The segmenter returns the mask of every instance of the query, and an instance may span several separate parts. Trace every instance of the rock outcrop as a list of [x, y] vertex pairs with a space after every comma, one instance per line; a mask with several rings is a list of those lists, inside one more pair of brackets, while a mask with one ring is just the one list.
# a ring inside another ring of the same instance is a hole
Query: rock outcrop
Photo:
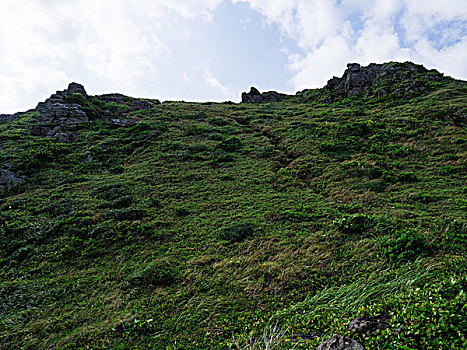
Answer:
[[[110, 94], [104, 94], [95, 97], [101, 101], [107, 103], [114, 103], [125, 104], [129, 106], [132, 111], [141, 110], [148, 110], [152, 108], [151, 103], [132, 98], [118, 93], [112, 93]], [[153, 105], [158, 105], [162, 103], [158, 100], [153, 100]]]
[[358, 317], [351, 321], [348, 326], [348, 330], [355, 333], [359, 334], [363, 334], [375, 332], [377, 330], [382, 330], [390, 328], [389, 323], [390, 316], [385, 314], [380, 316], [374, 317], [368, 317], [364, 316], [362, 317]]
[[81, 123], [88, 122], [89, 119], [79, 104], [67, 102], [67, 97], [79, 95], [86, 99], [88, 96], [83, 86], [76, 83], [71, 83], [66, 90], [58, 91], [50, 96], [47, 100], [38, 104], [36, 108], [39, 114], [36, 120], [36, 125], [32, 127], [31, 132], [34, 136], [57, 137], [58, 142], [67, 142], [71, 141], [72, 137], [63, 131], [72, 129]]
[[430, 91], [430, 83], [434, 83], [439, 82], [446, 78], [440, 73], [435, 70], [428, 70], [421, 65], [417, 65], [411, 62], [400, 63], [390, 62], [391, 63], [379, 64], [373, 63], [364, 67], [357, 63], [349, 63], [346, 70], [341, 78], [334, 77], [328, 81], [325, 87], [341, 96], [348, 97], [365, 92], [369, 96], [382, 96], [390, 94], [417, 93]]
[[285, 97], [287, 95], [274, 91], [270, 91], [262, 93], [259, 92], [255, 87], [251, 87], [250, 91], [249, 93], [245, 92], [242, 93], [242, 103], [251, 103], [274, 102], [278, 102], [282, 101]]
[[364, 350], [363, 346], [355, 340], [338, 335], [333, 335], [332, 337], [326, 340], [317, 347], [316, 350]]

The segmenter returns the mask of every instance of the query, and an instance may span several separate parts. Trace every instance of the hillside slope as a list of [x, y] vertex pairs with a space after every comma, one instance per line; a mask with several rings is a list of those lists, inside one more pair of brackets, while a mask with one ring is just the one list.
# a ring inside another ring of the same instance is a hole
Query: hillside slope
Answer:
[[[57, 93], [34, 110], [0, 118], [0, 348], [5, 349], [148, 349], [215, 349], [244, 348], [274, 325], [287, 332], [279, 348], [313, 349], [335, 333], [352, 337], [369, 349], [467, 349], [466, 324], [467, 140], [467, 84], [410, 63], [392, 63], [366, 67], [351, 65], [341, 78], [334, 78], [323, 89], [305, 90], [293, 96], [274, 95], [279, 102], [263, 102], [256, 93], [255, 103], [190, 103], [137, 99], [117, 94], [89, 96], [79, 83]], [[348, 323], [357, 317], [376, 317], [388, 314], [385, 330], [348, 331]]]

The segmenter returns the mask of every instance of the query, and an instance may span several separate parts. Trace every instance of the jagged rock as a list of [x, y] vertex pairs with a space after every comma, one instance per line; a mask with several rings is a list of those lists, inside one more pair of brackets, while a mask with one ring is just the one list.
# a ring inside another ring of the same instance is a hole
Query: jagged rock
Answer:
[[[335, 91], [338, 95], [347, 97], [366, 92], [367, 95], [381, 97], [391, 93], [394, 94], [426, 92], [431, 89], [426, 83], [426, 80], [435, 82], [439, 82], [446, 78], [442, 74], [434, 70], [429, 71], [425, 67], [409, 62], [401, 63], [389, 62], [391, 63], [379, 64], [372, 63], [364, 68], [357, 63], [349, 63], [342, 77], [343, 78], [334, 77], [327, 82], [326, 88], [330, 90]], [[425, 81], [419, 80], [423, 73]], [[375, 84], [378, 88], [372, 89]], [[396, 88], [396, 84], [401, 86]]]
[[319, 345], [315, 350], [364, 350], [362, 345], [356, 341], [350, 338], [343, 337], [339, 335], [333, 335], [332, 337], [326, 340]]
[[84, 122], [88, 122], [89, 120], [85, 112], [81, 110], [79, 105], [75, 104], [70, 104], [55, 102], [48, 101], [42, 102], [35, 108], [39, 111], [40, 115], [37, 120], [39, 124], [48, 124], [55, 123], [61, 125], [66, 124], [71, 125], [75, 125]]
[[358, 317], [351, 321], [348, 326], [348, 330], [355, 332], [359, 334], [371, 333], [377, 330], [381, 330], [385, 329], [390, 328], [388, 321], [390, 320], [390, 316], [386, 314], [375, 317], [368, 317], [364, 316], [362, 317]]
[[66, 98], [79, 93], [83, 98], [87, 98], [88, 96], [83, 86], [77, 83], [70, 83], [67, 89], [62, 91], [58, 91], [50, 96], [46, 101], [38, 103], [36, 110], [40, 113], [36, 120], [36, 125], [31, 128], [31, 133], [36, 136], [56, 137], [61, 142], [70, 142], [71, 138], [61, 130], [76, 126], [78, 124], [89, 121], [88, 117], [79, 104], [72, 103], [68, 103]]
[[22, 183], [26, 181], [27, 177], [23, 175], [19, 175], [19, 174], [10, 170], [12, 165], [8, 164], [4, 164], [1, 170], [0, 171], [0, 190], [10, 187], [13, 185]]
[[279, 93], [275, 91], [270, 91], [262, 93], [259, 92], [255, 87], [251, 87], [250, 91], [249, 93], [243, 92], [242, 95], [242, 103], [250, 103], [273, 102], [279, 102], [283, 100], [286, 95], [284, 94]]

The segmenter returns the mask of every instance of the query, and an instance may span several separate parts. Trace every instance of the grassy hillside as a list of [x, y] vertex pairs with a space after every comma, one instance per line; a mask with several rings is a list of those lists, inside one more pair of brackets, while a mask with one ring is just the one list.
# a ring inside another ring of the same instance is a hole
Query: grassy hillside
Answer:
[[[369, 349], [467, 349], [466, 280], [467, 187], [467, 83], [449, 79], [431, 84], [428, 92], [409, 94], [334, 96], [326, 89], [309, 90], [275, 103], [248, 104], [165, 102], [148, 110], [130, 111], [127, 105], [76, 98], [91, 119], [78, 127], [71, 143], [30, 135], [39, 113], [32, 111], [0, 125], [0, 164], [28, 178], [25, 182], [7, 188], [0, 193], [0, 347], [4, 349], [146, 349], [216, 349], [245, 348], [274, 325], [287, 333], [279, 348], [289, 349], [299, 340], [298, 349], [312, 349], [335, 333], [354, 337]], [[389, 329], [365, 335], [351, 334], [346, 327], [354, 317], [390, 314]], [[133, 119], [138, 123], [119, 127], [111, 118]]]

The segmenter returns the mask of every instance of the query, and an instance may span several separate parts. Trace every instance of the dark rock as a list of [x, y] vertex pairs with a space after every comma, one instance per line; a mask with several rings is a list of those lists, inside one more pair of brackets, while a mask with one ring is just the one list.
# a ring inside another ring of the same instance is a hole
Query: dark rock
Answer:
[[97, 96], [97, 98], [101, 101], [105, 103], [123, 103], [124, 99], [126, 96], [122, 94], [116, 93], [112, 93], [110, 94], [105, 94]]
[[390, 316], [386, 314], [375, 317], [368, 317], [364, 316], [362, 317], [358, 317], [351, 321], [348, 326], [348, 330], [355, 332], [359, 334], [363, 334], [375, 332], [377, 330], [381, 330], [385, 329], [390, 328], [388, 321], [390, 320]]
[[285, 97], [287, 95], [279, 93], [275, 91], [270, 91], [262, 93], [259, 92], [255, 87], [251, 87], [251, 88], [249, 93], [243, 92], [242, 95], [242, 103], [251, 103], [274, 102], [278, 102], [282, 101]]
[[[132, 111], [143, 110], [148, 110], [152, 108], [152, 104], [146, 101], [143, 101], [126, 96], [122, 94], [116, 93], [110, 93], [112, 94], [107, 94], [96, 96], [99, 100], [105, 103], [116, 103], [128, 105]], [[162, 104], [159, 100], [153, 100], [152, 103], [156, 105]]]
[[[140, 110], [148, 110], [152, 107], [150, 103], [146, 101], [134, 100], [133, 99], [131, 107], [133, 111]], [[157, 100], [155, 101], [159, 102], [159, 104], [161, 103]]]
[[[360, 66], [358, 63], [349, 63], [342, 77], [343, 78], [334, 77], [327, 82], [326, 88], [344, 97], [348, 97], [365, 92], [367, 96], [375, 96], [379, 97], [391, 94], [400, 95], [404, 93], [414, 94], [429, 92], [432, 88], [426, 81], [439, 82], [445, 79], [443, 75], [435, 70], [428, 70], [424, 67], [410, 62], [401, 63], [391, 62], [390, 63], [378, 64], [373, 63], [365, 67]], [[424, 81], [419, 79], [422, 74], [426, 80]]]
[[40, 124], [46, 124], [55, 123], [61, 125], [66, 124], [71, 125], [75, 125], [84, 122], [88, 122], [89, 120], [85, 112], [81, 110], [79, 105], [75, 104], [71, 104], [55, 102], [55, 103], [48, 100], [47, 101], [39, 103], [36, 108], [40, 115], [36, 121]]
[[20, 175], [10, 170], [11, 166], [10, 164], [4, 164], [2, 168], [2, 170], [0, 170], [0, 190], [10, 187], [16, 184], [20, 184], [26, 181], [27, 177], [23, 175]]
[[84, 98], [88, 97], [87, 93], [82, 85], [77, 83], [70, 83], [67, 89], [62, 91], [58, 91], [50, 96], [47, 100], [38, 104], [36, 108], [39, 114], [36, 120], [36, 125], [31, 128], [32, 135], [37, 136], [55, 137], [62, 142], [71, 142], [71, 137], [62, 131], [74, 127], [78, 124], [90, 121], [79, 104], [69, 103], [67, 97], [79, 94]]
[[333, 335], [332, 337], [326, 340], [317, 347], [316, 350], [364, 350], [362, 345], [356, 341], [350, 338], [343, 337], [339, 335]]

